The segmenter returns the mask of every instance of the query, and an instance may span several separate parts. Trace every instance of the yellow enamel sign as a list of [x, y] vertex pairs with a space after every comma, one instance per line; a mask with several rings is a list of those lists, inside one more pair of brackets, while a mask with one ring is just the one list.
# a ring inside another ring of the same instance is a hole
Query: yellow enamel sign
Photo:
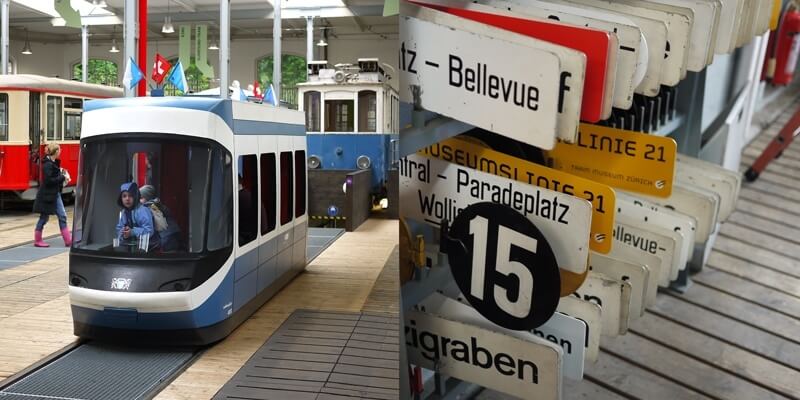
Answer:
[[665, 198], [671, 195], [675, 170], [677, 147], [674, 139], [588, 124], [581, 124], [576, 142], [572, 144], [559, 142], [553, 150], [545, 152], [547, 164], [552, 168], [608, 185], [615, 188], [648, 195]]
[[492, 174], [586, 199], [592, 203], [591, 237], [589, 242], [591, 250], [605, 254], [610, 251], [613, 240], [614, 217], [616, 209], [614, 190], [609, 186], [540, 165], [480, 146], [460, 139], [455, 138], [446, 140], [419, 151], [420, 155], [425, 155]]

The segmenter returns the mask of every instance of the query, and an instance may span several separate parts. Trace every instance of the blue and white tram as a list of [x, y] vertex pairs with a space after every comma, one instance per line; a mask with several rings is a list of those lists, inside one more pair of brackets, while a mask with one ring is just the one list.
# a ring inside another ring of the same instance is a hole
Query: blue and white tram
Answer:
[[[306, 143], [303, 113], [288, 109], [215, 98], [190, 98], [153, 97], [89, 101], [85, 106], [74, 224], [74, 240], [69, 257], [69, 292], [76, 336], [139, 343], [199, 345], [215, 342], [227, 335], [306, 267], [307, 210]], [[147, 215], [154, 221], [148, 229]]]
[[298, 97], [299, 109], [306, 111], [306, 128], [308, 135], [309, 168], [353, 170], [370, 168], [372, 173], [372, 192], [377, 194], [385, 190], [389, 170], [392, 165], [392, 142], [398, 138], [399, 128], [399, 94], [389, 83], [390, 77], [385, 73], [378, 60], [373, 58], [361, 58], [356, 65], [338, 64], [333, 68], [329, 68], [326, 61], [309, 62], [309, 81], [298, 84]]

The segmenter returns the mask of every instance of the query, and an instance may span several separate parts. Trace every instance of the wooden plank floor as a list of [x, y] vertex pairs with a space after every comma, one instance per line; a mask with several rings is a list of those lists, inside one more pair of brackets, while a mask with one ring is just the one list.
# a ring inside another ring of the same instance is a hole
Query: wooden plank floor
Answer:
[[[228, 338], [209, 350], [191, 367], [158, 397], [164, 399], [194, 399], [211, 398], [293, 310], [298, 308], [349, 311], [361, 311], [398, 239], [397, 221], [385, 220], [368, 220], [358, 231], [345, 234], [308, 266], [307, 270], [256, 313], [251, 320], [242, 325]], [[0, 381], [23, 370], [30, 365], [70, 344], [76, 339], [72, 334], [72, 323], [67, 292], [67, 253], [0, 271]]]
[[[0, 210], [0, 250], [26, 243], [32, 243], [34, 229], [39, 217], [39, 214], [15, 211], [4, 211]], [[47, 223], [43, 232], [43, 237], [52, 237], [60, 234], [58, 224], [57, 217], [53, 214]], [[69, 224], [70, 230], [72, 226], [74, 206], [70, 205], [66, 205], [68, 226]]]
[[294, 310], [301, 309], [357, 312], [361, 311], [387, 261], [398, 242], [398, 221], [370, 219], [355, 232], [347, 232], [310, 264], [304, 273], [294, 280], [226, 339], [204, 353], [198, 360], [156, 397], [156, 399], [204, 399], [213, 397], [222, 387], [272, 334]]

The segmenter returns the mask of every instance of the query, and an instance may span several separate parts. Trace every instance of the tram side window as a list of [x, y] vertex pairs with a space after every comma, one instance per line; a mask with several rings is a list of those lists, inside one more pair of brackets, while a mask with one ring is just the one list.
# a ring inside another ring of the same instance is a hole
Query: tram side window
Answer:
[[320, 108], [321, 96], [319, 91], [309, 91], [304, 94], [304, 106], [306, 113], [306, 130], [310, 132], [320, 132], [320, 114], [321, 110]]
[[9, 103], [8, 96], [5, 92], [0, 95], [0, 141], [7, 141], [9, 138], [8, 128], [9, 112]]
[[233, 230], [233, 204], [232, 179], [232, 160], [230, 154], [221, 150], [215, 150], [213, 154], [211, 167], [212, 183], [209, 193], [210, 199], [208, 220], [216, 222], [208, 225], [207, 247], [209, 251], [213, 251], [227, 247], [232, 244]]
[[276, 223], [276, 212], [277, 194], [276, 160], [275, 153], [263, 153], [260, 160], [261, 176], [261, 205], [262, 209], [261, 224], [261, 234], [263, 235], [274, 230]]
[[358, 93], [359, 120], [358, 123], [358, 132], [377, 132], [377, 96], [375, 91], [367, 90], [363, 90]]
[[239, 246], [242, 246], [252, 241], [257, 237], [258, 225], [258, 211], [257, 206], [258, 202], [257, 159], [257, 155], [245, 155], [239, 157], [238, 161], [239, 173], [238, 177], [239, 183], [238, 197], [239, 205], [239, 227], [238, 238]]
[[77, 111], [66, 111], [65, 114], [65, 127], [64, 140], [80, 140], [81, 122], [81, 112]]
[[306, 151], [299, 150], [294, 153], [295, 169], [295, 217], [300, 217], [304, 215], [306, 211]]
[[280, 170], [281, 182], [280, 186], [281, 198], [281, 225], [288, 224], [292, 219], [293, 193], [292, 182], [293, 173], [292, 154], [291, 152], [281, 152], [280, 157]]
[[354, 100], [325, 100], [325, 132], [354, 132]]
[[54, 96], [47, 96], [47, 140], [62, 140], [62, 98]]
[[83, 103], [83, 99], [66, 97], [64, 100], [64, 123], [65, 127], [64, 132], [64, 140], [80, 140], [81, 123]]

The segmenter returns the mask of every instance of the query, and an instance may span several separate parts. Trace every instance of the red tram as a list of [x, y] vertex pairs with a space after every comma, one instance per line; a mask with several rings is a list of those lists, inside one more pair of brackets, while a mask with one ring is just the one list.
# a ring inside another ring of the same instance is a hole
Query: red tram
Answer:
[[[2, 75], [0, 79], [0, 196], [8, 196], [28, 200], [34, 200], [38, 188], [40, 172], [40, 161], [43, 157], [45, 146], [49, 143], [59, 143], [62, 151], [61, 167], [66, 168], [73, 177], [78, 177], [79, 142], [84, 101], [93, 99], [122, 97], [123, 91], [119, 88], [33, 75]], [[63, 190], [66, 195], [74, 192], [75, 179]]]

